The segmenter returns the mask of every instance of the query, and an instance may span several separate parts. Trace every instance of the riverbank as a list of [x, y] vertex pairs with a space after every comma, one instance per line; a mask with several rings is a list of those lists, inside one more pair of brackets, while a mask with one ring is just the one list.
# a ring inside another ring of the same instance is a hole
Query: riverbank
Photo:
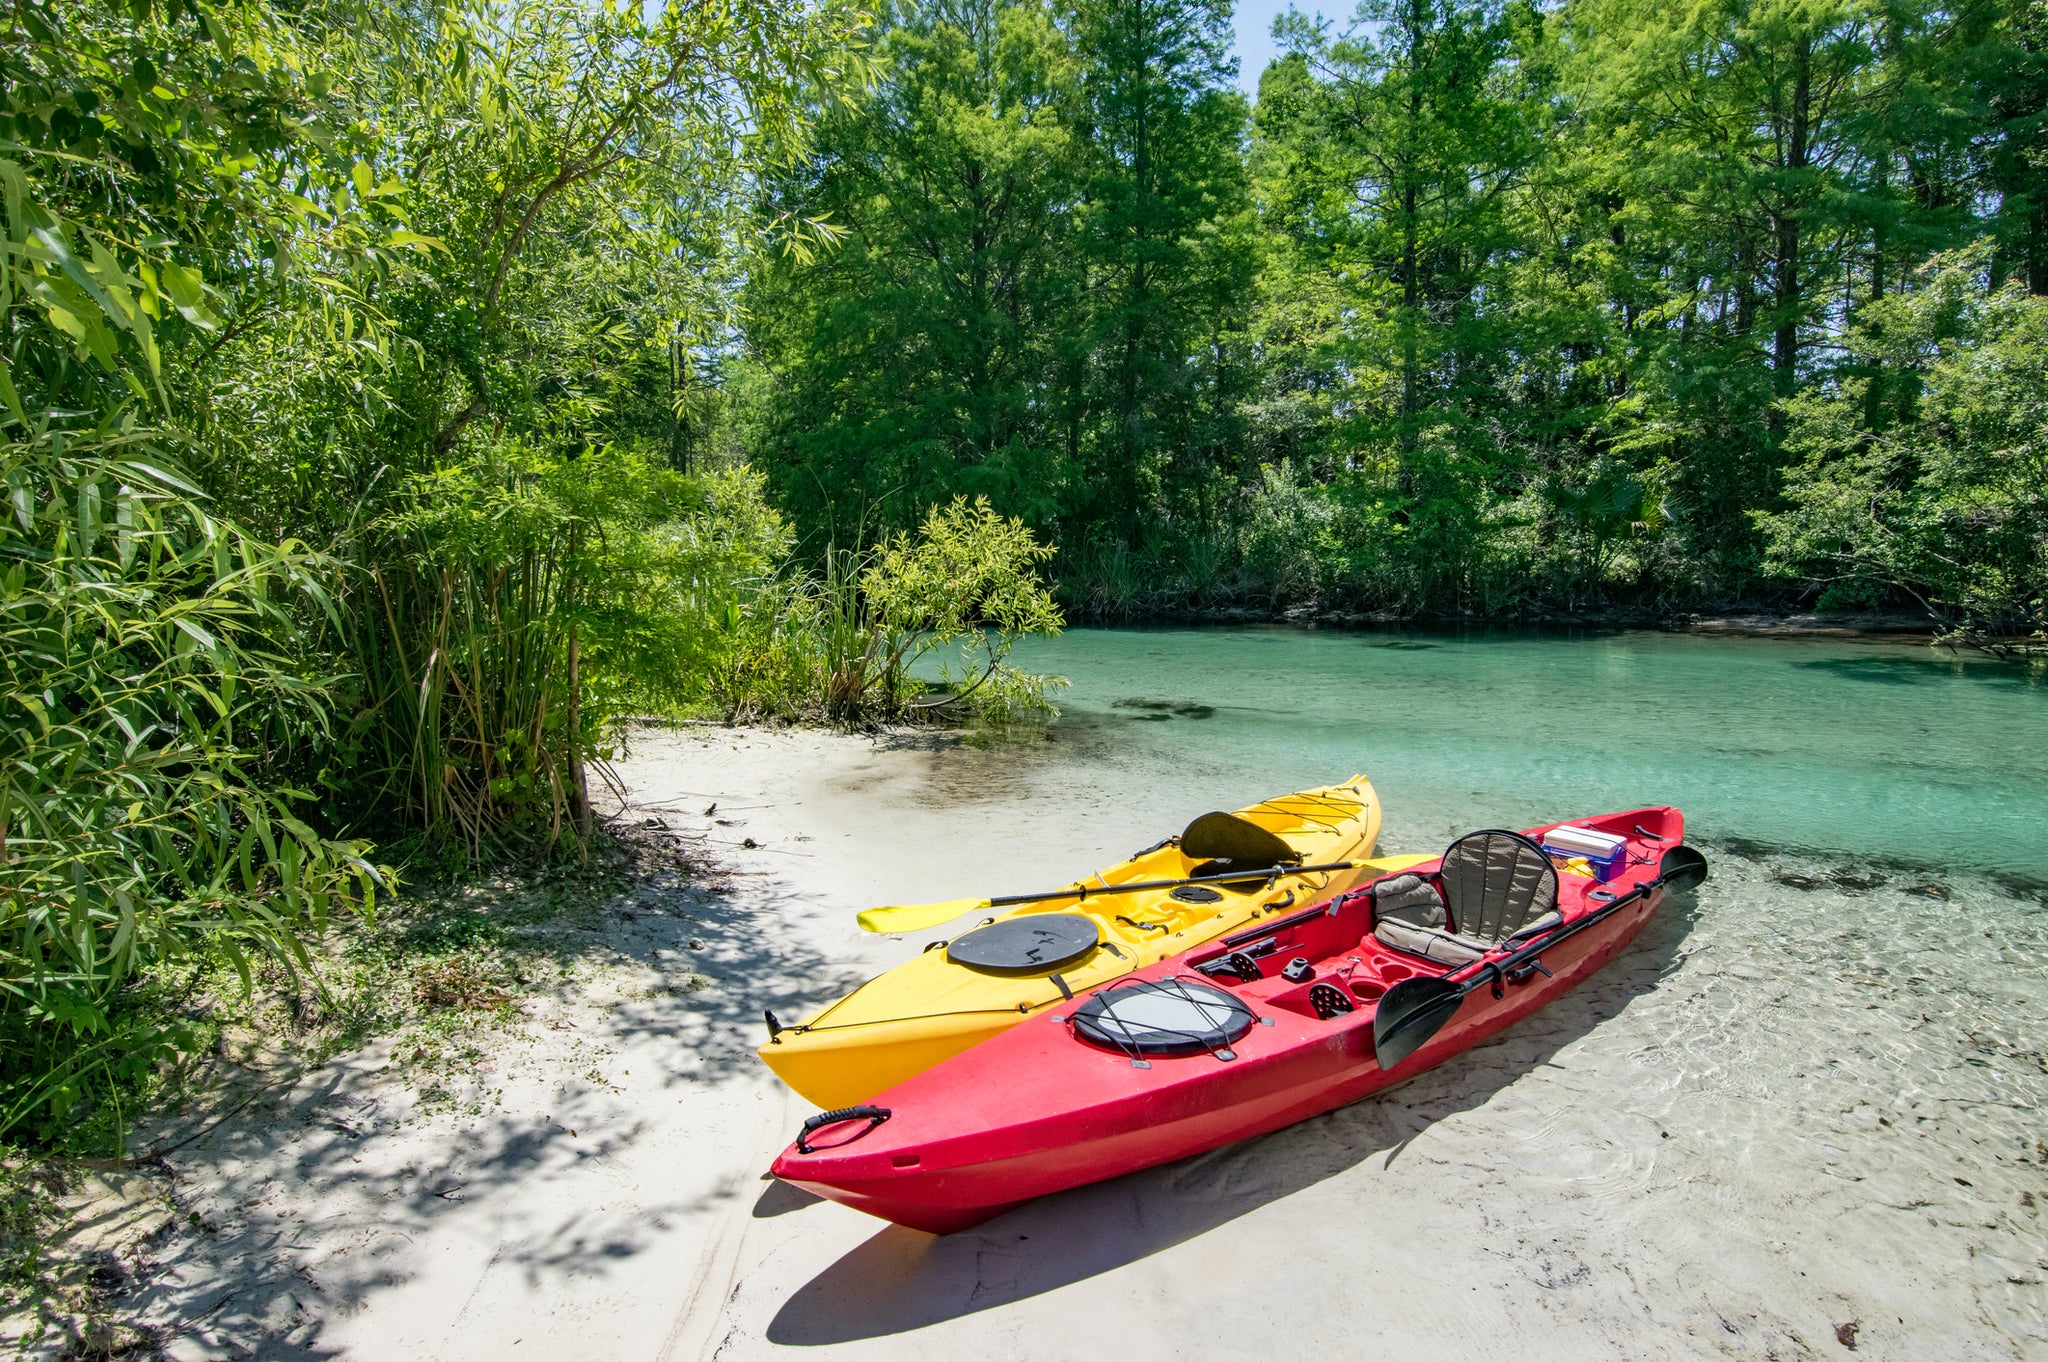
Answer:
[[1579, 611], [1546, 607], [1503, 617], [1480, 615], [1412, 615], [1390, 610], [1367, 611], [1306, 605], [1283, 608], [1253, 605], [1187, 606], [1146, 610], [1114, 619], [1092, 617], [1082, 610], [1073, 612], [1075, 623], [1126, 626], [1233, 626], [1281, 624], [1349, 629], [1651, 630], [1746, 636], [1882, 637], [1931, 640], [1950, 631], [1946, 623], [1919, 611], [1829, 612], [1765, 608], [1710, 611], [1618, 606]]
[[[1591, 984], [1490, 1045], [1383, 1098], [1188, 1162], [1055, 1198], [944, 1241], [896, 1229], [762, 1180], [762, 1170], [807, 1110], [757, 1065], [761, 1007], [796, 1014], [922, 945], [857, 933], [858, 907], [1055, 880], [1123, 857], [1211, 802], [1199, 781], [1164, 789], [1083, 729], [1032, 747], [976, 747], [953, 737], [688, 728], [638, 733], [618, 769], [629, 794], [618, 821], [725, 873], [693, 879], [658, 864], [563, 927], [574, 964], [478, 1042], [477, 1057], [430, 1097], [400, 1060], [401, 1033], [291, 1079], [166, 1155], [141, 1201], [155, 1206], [118, 1303], [140, 1344], [172, 1357], [750, 1358], [811, 1346], [852, 1357], [1219, 1357], [1348, 1344], [1430, 1358], [1512, 1337], [1531, 1357], [1802, 1357], [2027, 1358], [2048, 1355], [2048, 1149], [2037, 1115], [2048, 1096], [2048, 997], [2038, 925], [1990, 880], [1950, 876], [1938, 898], [1834, 860], [1714, 846], [1715, 878]], [[1047, 786], [1077, 759], [1101, 775], [1094, 787]]]

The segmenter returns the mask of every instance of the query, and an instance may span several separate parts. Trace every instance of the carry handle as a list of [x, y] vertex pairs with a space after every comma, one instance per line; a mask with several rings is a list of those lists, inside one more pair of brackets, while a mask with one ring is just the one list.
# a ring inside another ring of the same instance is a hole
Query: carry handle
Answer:
[[869, 1125], [850, 1140], [837, 1142], [843, 1144], [862, 1138], [890, 1118], [893, 1113], [889, 1108], [862, 1104], [822, 1112], [805, 1119], [796, 1141], [797, 1151], [803, 1155], [817, 1152], [807, 1141], [808, 1136], [825, 1127], [853, 1120], [866, 1119]]

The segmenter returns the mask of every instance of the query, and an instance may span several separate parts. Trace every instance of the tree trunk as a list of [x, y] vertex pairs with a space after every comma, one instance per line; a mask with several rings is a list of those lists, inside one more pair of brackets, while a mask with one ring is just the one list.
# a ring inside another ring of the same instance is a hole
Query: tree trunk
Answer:
[[[1616, 249], [1616, 256], [1626, 273], [1628, 266], [1626, 231], [1621, 216], [1625, 203], [1620, 195], [1611, 193], [1604, 196], [1604, 207], [1609, 218], [1610, 238]], [[1623, 338], [1624, 360], [1632, 358], [1634, 333], [1638, 313], [1633, 286], [1625, 286], [1629, 294], [1622, 299]], [[1628, 363], [1613, 365], [1613, 376], [1607, 385], [1609, 398], [1626, 397], [1630, 388], [1630, 374]]]
[[1140, 366], [1147, 338], [1146, 313], [1149, 307], [1149, 263], [1145, 246], [1150, 237], [1149, 209], [1151, 148], [1149, 141], [1150, 73], [1141, 69], [1133, 74], [1138, 89], [1132, 139], [1133, 233], [1132, 243], [1136, 259], [1131, 275], [1125, 310], [1125, 329], [1120, 417], [1128, 469], [1133, 476], [1139, 475], [1143, 455]]
[[[1777, 316], [1773, 361], [1776, 391], [1781, 399], [1795, 392], [1798, 343], [1798, 317], [1803, 285], [1800, 275], [1801, 224], [1797, 200], [1802, 188], [1796, 183], [1780, 198], [1777, 216], [1777, 267], [1775, 297]], [[1808, 145], [1811, 92], [1811, 39], [1803, 33], [1796, 41], [1792, 100], [1786, 168], [1796, 173], [1808, 168]]]
[[590, 810], [587, 782], [580, 737], [580, 643], [578, 627], [572, 623], [569, 630], [567, 657], [567, 722], [569, 733], [570, 815], [578, 836], [587, 839], [590, 834]]
[[1734, 249], [1735, 278], [1734, 319], [1733, 336], [1746, 337], [1753, 331], [1756, 294], [1755, 281], [1755, 247], [1746, 227], [1738, 226]]
[[2024, 257], [2028, 291], [2035, 296], [2048, 296], [2048, 188], [2037, 188], [2028, 217], [2024, 249]]
[[1404, 491], [1408, 490], [1412, 474], [1410, 458], [1417, 449], [1416, 414], [1419, 404], [1420, 372], [1418, 317], [1420, 299], [1418, 227], [1415, 214], [1417, 193], [1412, 178], [1403, 187], [1403, 240], [1402, 263], [1403, 293], [1402, 336], [1402, 379], [1400, 444], [1403, 460], [1400, 474]]
[[1408, 145], [1401, 191], [1402, 223], [1402, 385], [1399, 441], [1402, 456], [1397, 485], [1404, 496], [1413, 494], [1413, 457], [1418, 447], [1417, 419], [1420, 403], [1419, 311], [1421, 298], [1419, 274], [1418, 170], [1415, 164], [1422, 123], [1421, 52], [1426, 17], [1422, 0], [1410, 0], [1405, 16], [1408, 105], [1404, 139]]

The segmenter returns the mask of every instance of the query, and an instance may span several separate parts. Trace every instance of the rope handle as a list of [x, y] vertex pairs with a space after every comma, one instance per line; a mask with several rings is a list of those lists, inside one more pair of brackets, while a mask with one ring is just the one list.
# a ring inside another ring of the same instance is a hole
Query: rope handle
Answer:
[[806, 1141], [808, 1136], [825, 1127], [850, 1121], [864, 1119], [869, 1122], [868, 1126], [849, 1140], [838, 1142], [844, 1144], [863, 1138], [892, 1116], [892, 1109], [863, 1104], [822, 1112], [805, 1119], [796, 1141], [798, 1153], [809, 1155], [817, 1150]]

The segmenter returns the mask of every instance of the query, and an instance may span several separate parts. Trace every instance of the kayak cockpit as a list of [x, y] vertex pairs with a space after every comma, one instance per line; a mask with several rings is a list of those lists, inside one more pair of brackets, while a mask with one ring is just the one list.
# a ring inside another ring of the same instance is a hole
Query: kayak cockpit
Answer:
[[[1382, 876], [1324, 904], [1235, 933], [1188, 957], [1190, 966], [1208, 979], [1249, 994], [1264, 1005], [1323, 1019], [1370, 1007], [1397, 982], [1452, 973], [1498, 952], [1515, 949], [1603, 906], [1615, 896], [1601, 887], [1608, 879], [1654, 860], [1661, 848], [1683, 834], [1677, 810], [1650, 807], [1529, 833], [1489, 830], [1461, 836], [1437, 862]], [[1600, 850], [1612, 841], [1611, 857]]]

